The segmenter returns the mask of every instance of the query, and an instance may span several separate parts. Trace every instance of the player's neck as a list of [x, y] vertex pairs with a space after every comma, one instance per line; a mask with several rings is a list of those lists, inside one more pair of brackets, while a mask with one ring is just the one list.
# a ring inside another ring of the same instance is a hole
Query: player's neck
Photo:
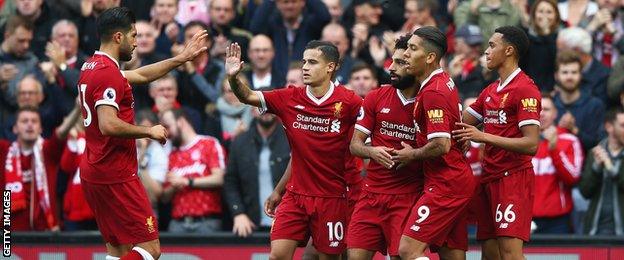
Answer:
[[503, 63], [497, 70], [498, 73], [500, 77], [501, 84], [506, 81], [511, 74], [517, 69], [519, 68], [518, 63], [515, 61], [511, 61], [513, 60], [509, 59]]
[[110, 56], [112, 58], [119, 64], [119, 52], [118, 47], [116, 47], [112, 45], [106, 44], [101, 44], [99, 50], [101, 52], [103, 52]]
[[440, 68], [441, 67], [437, 65], [435, 66], [428, 66], [426, 67], [424, 72], [421, 76], [417, 77], [418, 82], [422, 83], [425, 80], [436, 70]]
[[330, 80], [328, 79], [329, 80], [325, 80], [317, 85], [310, 85], [309, 84], [311, 93], [317, 98], [322, 97], [326, 94], [330, 87]]
[[400, 91], [403, 96], [404, 97], [408, 99], [414, 98], [416, 94], [418, 88], [415, 84], [414, 86], [401, 90]]

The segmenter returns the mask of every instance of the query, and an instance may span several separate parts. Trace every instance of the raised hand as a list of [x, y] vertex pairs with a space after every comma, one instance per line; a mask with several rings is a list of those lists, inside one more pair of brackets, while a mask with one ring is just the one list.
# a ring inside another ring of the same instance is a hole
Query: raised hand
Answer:
[[228, 48], [227, 46], [226, 50], [225, 69], [227, 76], [232, 77], [236, 76], [241, 70], [243, 66], [244, 61], [241, 61], [241, 49], [238, 43], [232, 43]]
[[207, 51], [206, 40], [208, 36], [208, 32], [204, 29], [203, 31], [197, 32], [185, 46], [179, 55], [183, 58], [184, 61], [191, 61], [196, 57], [203, 52]]

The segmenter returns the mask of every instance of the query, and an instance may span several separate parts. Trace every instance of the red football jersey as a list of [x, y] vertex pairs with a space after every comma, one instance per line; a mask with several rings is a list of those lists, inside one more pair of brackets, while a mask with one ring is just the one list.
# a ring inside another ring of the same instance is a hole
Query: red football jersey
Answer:
[[290, 86], [286, 88], [258, 93], [262, 104], [261, 110], [276, 114], [283, 122], [291, 149], [292, 157], [292, 175], [287, 187], [289, 191], [302, 195], [324, 197], [344, 197], [346, 192], [345, 175], [346, 156], [349, 143], [350, 130], [354, 127], [362, 99], [352, 91], [340, 86], [332, 85], [323, 97], [318, 98], [313, 95], [308, 87], [298, 87]]
[[89, 182], [103, 184], [108, 184], [124, 182], [137, 177], [137, 163], [135, 139], [105, 136], [100, 132], [96, 108], [101, 105], [108, 105], [116, 108], [118, 118], [129, 124], [134, 124], [134, 101], [132, 93], [132, 89], [127, 80], [123, 75], [116, 60], [103, 52], [96, 51], [92, 58], [83, 64], [78, 84], [80, 98], [83, 106], [82, 111], [85, 127], [86, 149], [80, 165], [81, 178]]
[[[531, 78], [518, 68], [501, 84], [499, 79], [483, 90], [477, 99], [466, 111], [484, 123], [484, 132], [495, 135], [510, 138], [519, 138], [523, 136], [520, 127], [533, 124], [539, 126], [539, 122], [541, 107], [541, 94]], [[509, 174], [508, 171], [519, 171], [533, 167], [531, 162], [532, 156], [520, 154], [490, 145], [485, 145], [482, 182], [488, 182]]]
[[[205, 136], [197, 136], [192, 142], [178, 149], [174, 149], [169, 156], [169, 168], [170, 172], [179, 176], [193, 178], [208, 176], [212, 174], [211, 170], [216, 168], [221, 169], [225, 169], [225, 155], [222, 147], [216, 138]], [[216, 188], [208, 189], [201, 189], [187, 187], [176, 192], [172, 200], [172, 218], [179, 218], [187, 216], [198, 217], [221, 213], [221, 189]], [[170, 185], [166, 182], [165, 185]]]
[[[417, 148], [416, 137], [416, 129], [414, 125], [414, 118], [411, 112], [414, 108], [414, 99], [406, 99], [399, 90], [389, 85], [385, 85], [367, 94], [365, 98], [355, 127], [359, 131], [369, 135], [373, 146], [383, 146], [398, 149], [402, 149], [401, 141], [406, 143]], [[399, 194], [421, 192], [423, 184], [422, 163], [418, 160], [398, 170], [396, 168], [388, 169], [372, 159], [368, 166], [363, 189], [374, 193], [393, 194]]]
[[426, 159], [423, 163], [425, 178], [424, 190], [446, 196], [458, 198], [469, 197], [473, 195], [476, 182], [471, 169], [463, 153], [463, 146], [451, 138], [451, 130], [459, 129], [455, 124], [461, 121], [461, 103], [456, 86], [449, 75], [439, 68], [421, 83], [421, 88], [416, 98], [414, 109], [414, 120], [417, 131], [417, 142], [419, 147], [425, 146], [431, 138], [450, 138], [451, 142], [451, 148], [447, 154], [439, 157]]

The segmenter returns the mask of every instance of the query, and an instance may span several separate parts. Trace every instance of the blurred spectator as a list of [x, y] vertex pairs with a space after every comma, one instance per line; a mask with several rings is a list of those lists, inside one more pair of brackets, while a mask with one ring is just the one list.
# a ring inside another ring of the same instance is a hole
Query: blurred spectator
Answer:
[[344, 10], [342, 5], [341, 0], [322, 0], [323, 2], [326, 6], [331, 16], [331, 22], [333, 23], [337, 23], [341, 21]]
[[212, 14], [209, 14], [209, 3], [214, 2], [214, 0], [207, 1], [203, 0], [178, 0], [177, 3], [178, 10], [176, 13], [175, 19], [183, 26], [192, 21], [200, 21], [209, 25]]
[[247, 60], [248, 54], [249, 43], [253, 35], [248, 31], [234, 27], [232, 23], [235, 17], [235, 5], [234, 0], [211, 0], [209, 5], [210, 17], [211, 35], [215, 36], [214, 41], [214, 45], [211, 50], [211, 56], [216, 58], [223, 59], [225, 55], [225, 51], [231, 42], [237, 42], [241, 47], [243, 60]]
[[[221, 123], [223, 136], [223, 140], [229, 140], [237, 137], [241, 133], [246, 131], [249, 127], [252, 120], [252, 115], [251, 113], [252, 107], [242, 103], [238, 99], [231, 90], [229, 82], [225, 79], [222, 84], [222, 96], [217, 101], [216, 106], [221, 116]], [[247, 78], [241, 75], [239, 78], [243, 83], [249, 84]]]
[[577, 53], [580, 57], [582, 65], [582, 77], [581, 90], [586, 93], [598, 98], [605, 104], [609, 104], [607, 94], [607, 82], [610, 70], [599, 61], [593, 58], [592, 53], [592, 39], [588, 32], [583, 29], [576, 27], [571, 28], [567, 28], [560, 31], [557, 38], [557, 47], [558, 51], [571, 50]]
[[290, 157], [290, 148], [283, 128], [275, 115], [267, 113], [260, 115], [257, 109], [253, 109], [254, 121], [252, 127], [234, 140], [230, 147], [230, 153], [224, 187], [224, 196], [234, 221], [233, 232], [239, 236], [246, 237], [256, 230], [269, 231], [272, 224], [272, 219], [264, 214], [264, 201], [268, 198], [286, 170]]
[[624, 32], [623, 24], [624, 14], [623, 9], [622, 11], [623, 3], [619, 0], [598, 0], [597, 2], [600, 9], [596, 14], [588, 18], [589, 22], [585, 27], [592, 36], [593, 42], [594, 57], [608, 67], [612, 67], [619, 57], [620, 53], [624, 51], [624, 39], [622, 36]]
[[579, 189], [584, 197], [590, 199], [589, 209], [585, 218], [583, 233], [591, 235], [616, 235], [620, 236], [624, 235], [624, 226], [621, 221], [624, 220], [624, 166], [622, 149], [624, 146], [624, 110], [619, 108], [608, 111], [605, 120], [605, 126], [608, 136], [595, 147], [588, 154], [583, 172], [579, 184]]
[[265, 34], [273, 40], [276, 55], [274, 60], [273, 67], [274, 71], [284, 75], [287, 72], [290, 61], [302, 59], [305, 46], [309, 41], [320, 38], [322, 28], [331, 21], [331, 17], [324, 3], [319, 0], [264, 0], [262, 4], [256, 10], [250, 25], [250, 31], [255, 34]]
[[[510, 0], [472, 0], [461, 2], [455, 10], [454, 15], [454, 22], [458, 29], [465, 24], [474, 24], [480, 27], [484, 39], [489, 39], [493, 35], [496, 28], [503, 26], [517, 26], [521, 24], [521, 13], [518, 8], [513, 5]], [[484, 49], [487, 48], [487, 40], [483, 44]]]
[[68, 184], [63, 199], [63, 208], [64, 230], [70, 231], [87, 230], [97, 230], [98, 228], [92, 211], [85, 198], [82, 188], [79, 167], [80, 162], [82, 159], [86, 146], [83, 121], [78, 119], [76, 123], [70, 130], [65, 147], [60, 160], [60, 170], [68, 175]]
[[572, 27], [579, 26], [579, 23], [588, 17], [593, 15], [598, 12], [599, 9], [597, 4], [593, 1], [587, 0], [568, 0], [566, 1], [561, 1], [558, 4], [558, 10], [561, 15], [561, 19], [567, 27]]
[[[150, 64], [158, 62], [167, 58], [167, 56], [161, 53], [155, 52], [156, 44], [156, 38], [158, 33], [152, 24], [143, 20], [135, 22], [135, 26], [137, 31], [136, 42], [137, 46], [133, 53], [133, 59], [123, 64], [124, 69], [130, 70]], [[134, 84], [132, 89], [135, 106], [135, 110], [139, 110], [152, 107], [154, 104], [154, 100], [149, 96], [148, 91], [149, 88], [145, 85]]]
[[63, 111], [68, 111], [78, 93], [77, 83], [79, 78], [81, 66], [85, 62], [87, 58], [78, 48], [79, 43], [78, 34], [78, 29], [74, 23], [68, 20], [59, 20], [52, 28], [52, 38], [46, 47], [46, 55], [50, 62], [44, 62], [40, 64], [41, 69], [48, 80], [48, 84], [54, 84], [59, 87], [62, 94], [58, 96], [63, 99], [57, 103], [63, 105]]
[[97, 34], [97, 17], [105, 10], [110, 8], [119, 6], [121, 0], [81, 0], [81, 7], [82, 17], [77, 22], [79, 27], [80, 39], [80, 48], [87, 56], [93, 55], [94, 52], [99, 49], [100, 43], [99, 37]]
[[12, 106], [16, 106], [16, 98], [17, 84], [22, 78], [36, 70], [38, 59], [33, 53], [29, 51], [30, 43], [33, 38], [33, 33], [34, 27], [33, 23], [19, 16], [12, 16], [7, 22], [4, 34], [4, 39], [0, 48], [0, 89], [3, 93], [4, 99], [3, 101]]
[[449, 73], [457, 86], [461, 96], [466, 97], [471, 97], [478, 96], [487, 84], [482, 73], [483, 69], [480, 64], [479, 59], [482, 53], [482, 44], [484, 40], [479, 28], [475, 25], [464, 25], [455, 32], [455, 54], [449, 65]]
[[303, 73], [302, 69], [303, 65], [301, 61], [295, 61], [290, 63], [288, 72], [286, 78], [286, 86], [291, 86], [289, 85], [298, 86], [304, 86], [303, 77]]
[[[139, 166], [138, 173], [142, 183], [145, 188], [154, 213], [160, 219], [158, 203], [163, 193], [163, 185], [165, 181], [168, 170], [169, 154], [171, 150], [171, 146], [169, 142], [164, 146], [157, 141], [145, 138], [141, 139], [137, 139], [137, 149]], [[136, 124], [147, 127], [151, 127], [159, 123], [157, 115], [148, 109], [137, 111], [136, 118]]]
[[177, 0], [155, 0], [152, 9], [152, 18], [151, 22], [158, 32], [156, 40], [156, 51], [167, 56], [167, 57], [174, 56], [171, 49], [174, 43], [176, 43], [181, 36], [180, 32], [182, 31], [182, 25], [175, 20], [175, 16], [178, 11]]
[[340, 56], [340, 66], [336, 74], [336, 80], [342, 83], [346, 83], [348, 80], [350, 72], [352, 67], [356, 60], [350, 56], [348, 52], [350, 43], [347, 32], [343, 26], [339, 24], [335, 23], [330, 23], [323, 28], [321, 40], [330, 42], [336, 46], [339, 52]]
[[583, 160], [583, 152], [581, 144], [577, 137], [565, 129], [557, 127], [555, 121], [557, 114], [557, 110], [550, 95], [543, 95], [542, 100], [542, 110], [540, 116], [540, 126], [541, 136], [537, 151], [532, 160], [535, 174], [535, 198], [533, 208], [533, 220], [538, 228], [533, 233], [548, 234], [566, 234], [571, 232], [570, 214], [573, 208], [571, 189], [579, 181]]
[[385, 31], [391, 31], [390, 27], [381, 20], [384, 10], [382, 7], [385, 1], [377, 0], [353, 0], [352, 3], [354, 14], [354, 24], [346, 24], [347, 28], [352, 28], [359, 24], [366, 26], [369, 35], [374, 35], [378, 37], [381, 37]]
[[221, 215], [222, 211], [221, 202], [221, 187], [223, 186], [225, 169], [225, 154], [220, 144], [215, 138], [197, 135], [182, 110], [168, 110], [163, 113], [161, 119], [162, 123], [167, 129], [171, 141], [174, 148], [169, 156], [169, 170], [164, 187], [163, 200], [168, 201], [172, 199], [172, 219], [169, 225], [169, 232], [184, 233], [207, 234], [219, 231], [221, 227]]
[[[41, 117], [45, 119], [41, 121], [42, 133], [41, 133], [44, 138], [50, 137], [55, 129], [61, 122], [64, 114], [60, 109], [59, 100], [57, 95], [52, 94], [55, 92], [51, 91], [52, 95], [46, 96], [43, 86], [40, 82], [31, 75], [27, 75], [18, 83], [17, 92], [17, 102], [19, 108], [29, 107], [33, 107], [37, 109]], [[13, 141], [17, 137], [12, 128], [16, 121], [18, 115], [10, 114], [3, 123], [2, 132], [0, 134], [0, 138], [7, 139]], [[73, 99], [71, 104], [75, 104]]]
[[[142, 20], [150, 20], [151, 16], [150, 13], [152, 5], [153, 7], [154, 0], [121, 0], [121, 6], [127, 7], [132, 10], [135, 16], [137, 21]], [[63, 0], [66, 1], [74, 1], [72, 0]]]
[[154, 104], [151, 109], [152, 112], [158, 114], [171, 109], [182, 109], [185, 113], [187, 118], [195, 130], [198, 132], [202, 125], [202, 117], [200, 112], [186, 105], [183, 105], [176, 100], [178, 96], [178, 85], [175, 77], [171, 74], [166, 74], [166, 75], [150, 83], [149, 88], [149, 95], [152, 100], [154, 100]]
[[556, 45], [557, 34], [560, 26], [560, 16], [557, 8], [557, 4], [556, 0], [536, 0], [533, 4], [530, 10], [530, 20], [527, 34], [530, 42], [530, 46], [526, 57], [521, 60], [521, 67], [534, 81], [541, 91], [549, 92], [553, 90], [555, 83], [554, 77], [556, 53], [557, 52]]
[[[18, 15], [31, 22], [34, 26], [33, 35], [30, 47], [30, 50], [40, 59], [45, 59], [45, 50], [46, 44], [50, 38], [51, 29], [57, 20], [57, 16], [52, 11], [48, 5], [44, 0], [15, 0], [16, 9], [15, 10], [15, 15]], [[6, 35], [0, 34], [0, 41], [3, 41]], [[6, 31], [5, 26], [0, 27], [0, 31]]]
[[608, 95], [611, 100], [616, 100], [620, 102], [617, 104], [624, 106], [621, 99], [621, 94], [624, 89], [624, 59], [620, 58], [613, 67], [609, 76], [607, 84], [607, 89]]
[[347, 87], [352, 90], [358, 95], [363, 98], [371, 91], [379, 86], [376, 75], [374, 69], [367, 64], [362, 62], [357, 63], [353, 66]]
[[[200, 129], [200, 133], [204, 133], [219, 138], [221, 137], [221, 133], [219, 120], [219, 116], [214, 105], [221, 94], [221, 83], [225, 77], [225, 73], [222, 61], [213, 59], [206, 51], [198, 56], [192, 61], [186, 63], [180, 67], [181, 71], [178, 76], [179, 91], [180, 91], [178, 100], [182, 103], [202, 113], [203, 125]], [[200, 22], [194, 21], [187, 24], [184, 29], [184, 33], [185, 43], [189, 41], [193, 35], [201, 30], [208, 30], [207, 26]], [[205, 42], [209, 50], [212, 44], [212, 40], [209, 35]], [[184, 46], [175, 46], [179, 48]]]
[[44, 139], [41, 136], [42, 129], [41, 124], [42, 119], [36, 108], [28, 107], [20, 108], [17, 113], [17, 120], [13, 128], [18, 140], [11, 142], [0, 139], [0, 155], [5, 155], [0, 161], [6, 162], [0, 173], [0, 185], [11, 191], [11, 231], [59, 231], [59, 221], [56, 206], [57, 206], [56, 195], [57, 173], [67, 134], [80, 115], [78, 105], [57, 129], [50, 138]]
[[557, 56], [555, 77], [558, 83], [557, 88], [559, 90], [554, 99], [555, 106], [558, 112], [557, 116], [558, 126], [567, 130], [571, 133], [579, 137], [585, 152], [596, 145], [603, 135], [603, 130], [601, 125], [605, 110], [604, 104], [598, 99], [580, 90], [580, 86], [582, 79], [580, 58], [576, 53], [568, 51], [563, 51]]
[[434, 15], [438, 12], [439, 4], [438, 0], [405, 0], [405, 17], [407, 20], [404, 25], [402, 31], [407, 33], [415, 30], [420, 27], [427, 26], [432, 26], [437, 27], [437, 22]]
[[273, 48], [273, 44], [270, 38], [265, 35], [260, 34], [253, 37], [249, 45], [249, 58], [251, 65], [251, 70], [245, 72], [246, 79], [251, 79], [251, 86], [255, 89], [266, 87], [280, 88], [284, 86], [285, 78], [285, 74], [278, 71], [273, 70], [272, 67], [275, 55], [275, 49]]

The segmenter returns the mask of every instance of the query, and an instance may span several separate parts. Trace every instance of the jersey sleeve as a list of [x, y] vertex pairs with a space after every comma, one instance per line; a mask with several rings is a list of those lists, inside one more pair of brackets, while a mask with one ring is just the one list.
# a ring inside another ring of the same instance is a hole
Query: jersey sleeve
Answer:
[[207, 143], [204, 151], [206, 158], [209, 158], [208, 164], [208, 169], [225, 169], [225, 153], [223, 148], [219, 142], [216, 139], [212, 140]]
[[466, 108], [466, 111], [470, 114], [476, 118], [481, 122], [483, 121], [484, 100], [486, 95], [486, 90], [489, 88], [485, 88], [479, 95], [473, 104], [472, 104]]
[[[96, 108], [100, 105], [109, 105], [114, 107], [119, 111], [119, 105], [118, 105], [123, 98], [125, 85], [126, 84], [120, 72], [113, 69], [108, 68], [100, 70], [96, 79], [91, 82], [100, 82], [95, 85], [92, 93], [92, 97], [94, 102], [94, 108]], [[88, 88], [92, 86], [87, 86]]]
[[355, 129], [370, 136], [374, 129], [375, 123], [376, 113], [375, 109], [377, 98], [376, 92], [370, 92], [364, 99], [358, 113], [357, 118], [357, 122], [355, 126]]
[[426, 124], [426, 130], [427, 140], [440, 137], [451, 138], [451, 132], [452, 130], [450, 125], [452, 120], [452, 109], [449, 104], [448, 99], [444, 94], [438, 91], [431, 91], [431, 90], [423, 93], [421, 100], [423, 100], [423, 109], [425, 110]]
[[539, 126], [540, 124], [541, 100], [541, 96], [539, 92], [536, 87], [532, 86], [533, 87], [525, 86], [527, 87], [519, 88], [515, 106], [516, 104], [518, 123], [518, 127], [522, 127], [528, 125], [535, 125]]
[[281, 116], [281, 112], [285, 110], [287, 102], [284, 102], [288, 99], [293, 95], [296, 87], [292, 86], [285, 88], [267, 91], [256, 91], [260, 100], [261, 106], [259, 107], [260, 113], [266, 113], [266, 112], [274, 114], [279, 117]]

